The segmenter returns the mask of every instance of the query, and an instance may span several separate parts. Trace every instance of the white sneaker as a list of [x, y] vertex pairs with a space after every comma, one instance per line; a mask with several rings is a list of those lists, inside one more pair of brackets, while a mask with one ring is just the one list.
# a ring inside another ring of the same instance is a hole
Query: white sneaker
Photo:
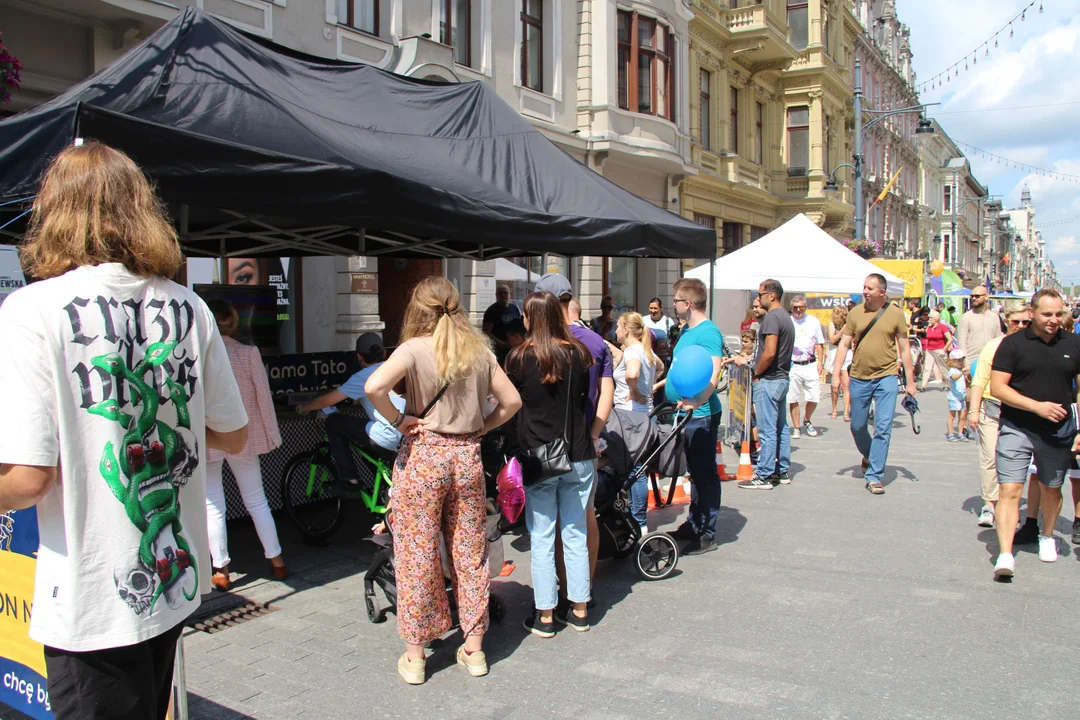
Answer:
[[794, 427], [791, 431], [791, 438], [794, 439], [800, 439], [801, 437], [801, 433], [799, 429]]
[[995, 516], [994, 509], [988, 505], [984, 505], [978, 519], [978, 526], [983, 527], [993, 527]]
[[995, 565], [994, 572], [995, 579], [1013, 578], [1015, 570], [1015, 559], [1012, 553], [1000, 553]]
[[1055, 562], [1058, 557], [1055, 538], [1040, 535], [1039, 540], [1039, 558], [1044, 562]]

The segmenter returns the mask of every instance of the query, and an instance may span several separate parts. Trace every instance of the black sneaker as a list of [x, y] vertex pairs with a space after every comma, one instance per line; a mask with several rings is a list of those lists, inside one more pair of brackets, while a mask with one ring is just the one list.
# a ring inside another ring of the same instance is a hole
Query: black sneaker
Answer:
[[749, 480], [743, 481], [738, 483], [738, 488], [745, 489], [772, 490], [774, 486], [771, 479], [763, 478], [756, 474]]
[[1015, 532], [1013, 540], [1014, 545], [1029, 544], [1033, 544], [1037, 542], [1039, 537], [1039, 529], [1037, 524], [1025, 522], [1023, 526]]
[[1080, 518], [1075, 518], [1072, 527], [1072, 535], [1071, 539], [1072, 543], [1076, 545], [1080, 545]]
[[687, 545], [682, 551], [682, 555], [701, 555], [716, 550], [718, 546], [713, 539], [705, 536], [701, 536]]
[[776, 473], [770, 478], [774, 483], [779, 484], [791, 484], [792, 480], [788, 473], [784, 472], [785, 473]]
[[351, 480], [342, 480], [338, 481], [331, 486], [333, 494], [337, 497], [344, 499], [359, 499], [363, 497], [363, 487], [359, 479], [353, 479]]
[[699, 535], [698, 531], [688, 522], [684, 522], [675, 530], [668, 534], [677, 540], [686, 541], [692, 541], [697, 539]]
[[525, 618], [523, 622], [523, 627], [531, 633], [543, 638], [551, 638], [555, 636], [556, 632], [556, 627], [554, 622], [542, 622], [540, 611], [536, 611], [533, 615]]
[[587, 617], [583, 618], [576, 615], [572, 610], [572, 606], [569, 602], [565, 604], [561, 604], [554, 610], [554, 619], [562, 625], [570, 627], [576, 631], [581, 632], [586, 632], [591, 628]]

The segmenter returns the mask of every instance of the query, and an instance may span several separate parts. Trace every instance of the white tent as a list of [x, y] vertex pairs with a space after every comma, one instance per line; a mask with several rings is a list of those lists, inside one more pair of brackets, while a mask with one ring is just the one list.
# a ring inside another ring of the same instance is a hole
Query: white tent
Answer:
[[[719, 258], [714, 265], [714, 290], [757, 290], [762, 281], [770, 278], [779, 281], [786, 292], [809, 292], [855, 294], [862, 293], [864, 279], [874, 272], [886, 277], [888, 294], [896, 299], [904, 296], [904, 282], [847, 249], [803, 214], [800, 214], [755, 242]], [[686, 272], [686, 277], [699, 279], [709, 285], [708, 264]]]
[[535, 273], [504, 258], [497, 258], [495, 262], [496, 266], [496, 281], [520, 281], [532, 284], [539, 280], [540, 276]]

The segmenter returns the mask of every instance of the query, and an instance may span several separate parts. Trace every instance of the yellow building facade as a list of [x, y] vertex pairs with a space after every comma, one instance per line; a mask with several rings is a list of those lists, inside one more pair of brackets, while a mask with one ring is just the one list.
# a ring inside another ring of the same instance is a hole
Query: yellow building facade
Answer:
[[853, 225], [849, 186], [831, 196], [823, 190], [831, 169], [851, 159], [851, 74], [852, 42], [859, 25], [842, 0], [762, 0], [757, 4], [691, 0], [695, 16], [690, 22], [689, 69], [691, 158], [698, 173], [681, 182], [681, 212], [687, 218], [716, 229], [718, 255], [756, 240], [801, 211], [837, 237], [850, 235]]

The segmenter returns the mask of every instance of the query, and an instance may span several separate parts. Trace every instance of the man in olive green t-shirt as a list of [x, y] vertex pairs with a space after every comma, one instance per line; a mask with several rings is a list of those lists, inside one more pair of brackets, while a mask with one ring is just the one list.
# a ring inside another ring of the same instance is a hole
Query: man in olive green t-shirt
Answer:
[[[854, 356], [849, 371], [850, 380], [851, 418], [850, 426], [856, 445], [863, 457], [862, 463], [867, 490], [876, 495], [883, 494], [882, 478], [888, 453], [899, 385], [898, 376], [898, 354], [906, 380], [905, 393], [912, 396], [916, 393], [906, 321], [902, 310], [888, 303], [885, 277], [875, 273], [866, 278], [863, 289], [864, 303], [853, 308], [849, 314], [836, 355], [837, 360], [833, 369], [833, 388], [838, 391], [842, 366], [849, 348], [854, 347]], [[870, 436], [868, 426], [871, 401], [875, 404], [874, 436]]]

